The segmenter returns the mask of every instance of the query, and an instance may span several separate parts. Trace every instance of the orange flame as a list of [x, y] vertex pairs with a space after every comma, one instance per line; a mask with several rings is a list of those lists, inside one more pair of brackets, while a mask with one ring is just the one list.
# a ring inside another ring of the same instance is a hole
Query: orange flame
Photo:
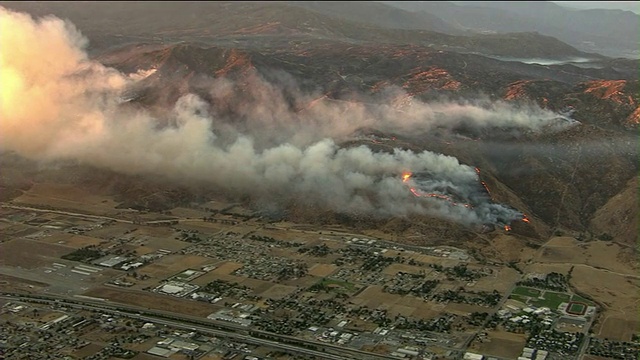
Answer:
[[507, 225], [504, 226], [505, 231], [511, 231], [511, 226]]
[[487, 185], [484, 181], [481, 181], [481, 183], [491, 198], [491, 193]]
[[530, 223], [530, 220], [528, 219], [526, 214], [523, 214], [523, 218], [522, 221], [526, 223]]
[[[434, 193], [420, 193], [417, 189], [413, 187], [408, 188], [415, 197], [426, 197], [437, 198], [449, 202], [452, 206], [457, 206], [461, 205], [467, 208], [471, 209], [474, 207], [470, 204], [465, 203], [461, 204], [455, 202], [453, 198], [447, 195]], [[403, 183], [407, 183], [412, 176], [412, 173], [407, 171], [408, 172], [403, 172], [402, 176], [401, 176]]]

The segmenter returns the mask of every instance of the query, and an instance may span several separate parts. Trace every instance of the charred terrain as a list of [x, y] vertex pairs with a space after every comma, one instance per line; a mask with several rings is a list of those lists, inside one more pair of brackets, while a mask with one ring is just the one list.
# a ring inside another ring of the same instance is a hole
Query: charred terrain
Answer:
[[[595, 335], [619, 325], [629, 329], [618, 340], [630, 340], [639, 322], [623, 317], [638, 297], [629, 292], [616, 299], [613, 287], [601, 293], [590, 279], [618, 274], [637, 290], [638, 173], [638, 127], [640, 123], [639, 60], [607, 57], [594, 51], [587, 52], [538, 32], [479, 34], [451, 25], [454, 16], [439, 7], [439, 16], [378, 4], [364, 6], [361, 15], [346, 5], [279, 3], [120, 3], [26, 3], [0, 2], [7, 17], [23, 11], [39, 16], [51, 14], [71, 22], [88, 40], [88, 45], [74, 29], [44, 25], [39, 31], [61, 31], [74, 59], [49, 62], [50, 69], [64, 68], [37, 86], [40, 72], [11, 94], [3, 92], [4, 101], [35, 102], [14, 113], [3, 101], [3, 143], [0, 161], [0, 196], [3, 204], [125, 219], [144, 228], [145, 221], [183, 221], [176, 209], [207, 209], [214, 202], [232, 205], [206, 214], [221, 214], [282, 229], [302, 223], [315, 230], [330, 229], [416, 247], [452, 246], [469, 252], [479, 263], [533, 273], [561, 272], [568, 276], [570, 289], [599, 307]], [[104, 213], [79, 201], [37, 202], [49, 186], [60, 186], [101, 197], [112, 207]], [[70, 105], [50, 108], [40, 96], [50, 89]], [[475, 349], [492, 352], [475, 341]], [[563, 247], [576, 248], [570, 257]]]

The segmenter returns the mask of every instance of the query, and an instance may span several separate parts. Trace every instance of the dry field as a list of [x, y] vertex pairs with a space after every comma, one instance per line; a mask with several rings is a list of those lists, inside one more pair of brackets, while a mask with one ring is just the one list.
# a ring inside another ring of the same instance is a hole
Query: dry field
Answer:
[[491, 240], [489, 244], [482, 246], [482, 253], [490, 255], [491, 258], [507, 262], [512, 261], [519, 261], [523, 262], [534, 257], [537, 250], [526, 246], [526, 241], [510, 235], [504, 234], [500, 234]]
[[202, 233], [202, 234], [209, 235], [232, 229], [232, 226], [219, 223], [208, 222], [202, 221], [190, 221], [186, 222], [182, 222], [174, 226], [176, 229], [187, 230], [196, 230]]
[[205, 274], [204, 274], [190, 282], [194, 284], [199, 286], [203, 286], [215, 280], [226, 280], [230, 275], [225, 274], [215, 273], [212, 271]]
[[243, 267], [243, 264], [241, 263], [229, 261], [223, 263], [219, 265], [217, 265], [216, 269], [212, 270], [211, 273], [216, 274], [222, 274], [227, 275]]
[[125, 223], [114, 223], [105, 227], [99, 228], [86, 232], [85, 235], [94, 237], [99, 238], [103, 238], [107, 239], [113, 237], [122, 237], [126, 233], [132, 230], [139, 228], [140, 225], [129, 224]]
[[415, 274], [423, 273], [427, 274], [433, 271], [432, 269], [428, 268], [410, 265], [394, 263], [385, 268], [382, 272], [384, 274], [393, 276], [400, 272]]
[[95, 287], [82, 295], [108, 299], [112, 301], [127, 304], [165, 311], [195, 316], [201, 316], [205, 317], [210, 314], [221, 309], [222, 307], [207, 303], [172, 297], [173, 296], [137, 291], [130, 291], [122, 289], [106, 287]]
[[135, 236], [146, 236], [158, 238], [172, 238], [176, 236], [176, 232], [172, 229], [168, 227], [160, 226], [152, 226], [136, 225], [135, 229], [137, 229], [131, 233]]
[[24, 232], [28, 234], [29, 231], [34, 232], [39, 230], [35, 228], [28, 225], [22, 224], [17, 224], [1, 221], [0, 222], [0, 233], [4, 236], [8, 235], [23, 236], [23, 235], [19, 234]]
[[[210, 353], [199, 359], [202, 360], [222, 360], [223, 358], [223, 354], [214, 354]], [[157, 359], [155, 356], [154, 359]], [[134, 360], [136, 360], [135, 357]]]
[[[157, 356], [145, 353], [146, 352], [141, 352], [132, 358], [132, 360], [158, 360], [159, 358]], [[175, 354], [170, 357], [168, 359], [175, 360], [174, 355], [178, 355], [176, 354]], [[144, 350], [149, 350], [147, 349], [146, 349]]]
[[[437, 303], [428, 301], [426, 302], [422, 300], [417, 298], [411, 297], [415, 310], [412, 315], [412, 317], [422, 319], [424, 320], [433, 318], [437, 316], [442, 313], [444, 309], [444, 305]], [[407, 303], [408, 301], [404, 302]]]
[[572, 265], [571, 264], [549, 263], [534, 263], [526, 265], [522, 265], [522, 269], [526, 272], [533, 273], [539, 273], [546, 274], [551, 272], [555, 272], [563, 274], [567, 274]]
[[142, 268], [137, 272], [140, 274], [145, 274], [151, 277], [151, 278], [160, 280], [168, 278], [187, 269], [198, 269], [201, 265], [206, 264], [211, 262], [211, 259], [204, 257], [192, 255], [167, 255], [149, 265]]
[[74, 357], [82, 359], [91, 355], [95, 354], [104, 348], [105, 347], [94, 343], [91, 343], [87, 345], [76, 351], [72, 353]]
[[339, 267], [333, 264], [319, 264], [319, 263], [310, 267], [308, 273], [313, 276], [324, 277], [328, 276], [336, 270]]
[[63, 245], [75, 249], [77, 249], [92, 245], [98, 245], [105, 240], [82, 235], [76, 235], [65, 233], [59, 233], [51, 236], [39, 238], [37, 241], [42, 243]]
[[395, 294], [384, 293], [381, 286], [373, 285], [368, 287], [350, 300], [357, 305], [366, 306], [371, 309], [381, 308], [382, 309], [387, 309], [392, 316], [398, 314], [415, 318], [429, 319], [434, 317], [441, 313], [445, 306], [430, 302], [426, 302], [419, 298], [409, 295], [402, 296]]
[[395, 304], [402, 296], [386, 293], [382, 291], [382, 286], [375, 285], [371, 285], [350, 300], [357, 305], [366, 306], [371, 309], [375, 309], [381, 306], [388, 306], [385, 308], [389, 308], [389, 306]]
[[144, 240], [143, 242], [145, 247], [149, 248], [155, 251], [162, 249], [171, 251], [175, 252], [183, 249], [191, 245], [190, 243], [174, 239], [172, 235], [172, 237], [160, 238], [151, 237]]
[[556, 237], [548, 241], [539, 251], [535, 258], [536, 262], [559, 263], [586, 264], [591, 266], [603, 268], [622, 273], [637, 274], [637, 270], [618, 260], [618, 255], [622, 249], [620, 246], [612, 242], [598, 241], [592, 241], [587, 243], [578, 241], [571, 237]]
[[503, 267], [498, 269], [494, 269], [494, 274], [478, 279], [474, 285], [470, 287], [465, 285], [469, 290], [478, 291], [489, 291], [496, 290], [503, 293], [505, 292], [518, 280], [519, 274], [516, 270], [507, 267]]
[[419, 262], [427, 264], [436, 264], [444, 266], [455, 266], [461, 262], [458, 260], [443, 257], [433, 256], [407, 251], [403, 252], [390, 250], [384, 253], [383, 256], [388, 257], [393, 257], [400, 256], [406, 258], [407, 260], [412, 259]]
[[254, 293], [258, 294], [268, 290], [275, 285], [274, 284], [274, 283], [267, 281], [249, 278], [239, 278], [244, 280], [241, 280], [242, 285], [245, 286], [250, 287], [254, 292]]
[[283, 285], [279, 284], [275, 284], [261, 294], [260, 295], [265, 298], [279, 299], [283, 298], [291, 293], [296, 290], [296, 287]]
[[[604, 306], [603, 312], [593, 330], [596, 335], [603, 337], [623, 336], [624, 332], [613, 325], [616, 321], [609, 323], [609, 318], [626, 319], [637, 319], [638, 311], [638, 307], [640, 303], [640, 280], [637, 276], [633, 277], [593, 268], [583, 265], [576, 265], [572, 273], [571, 283], [578, 290], [591, 296], [598, 302]], [[636, 325], [624, 325], [620, 323], [619, 327], [626, 328], [632, 328]], [[627, 331], [625, 336], [630, 337], [631, 332]]]
[[11, 292], [35, 292], [43, 289], [50, 286], [48, 284], [29, 280], [11, 276], [2, 274], [0, 274], [0, 291]]
[[301, 242], [309, 244], [319, 238], [318, 234], [313, 233], [313, 234], [304, 233], [299, 231], [291, 230], [284, 230], [268, 228], [263, 228], [256, 231], [254, 235], [263, 236], [268, 236], [280, 240]]
[[473, 342], [472, 349], [483, 354], [512, 359], [516, 359], [521, 354], [522, 350], [526, 343], [526, 335], [522, 334], [517, 334], [501, 331], [487, 331], [491, 341], [483, 343]]
[[444, 310], [449, 313], [464, 316], [468, 315], [474, 312], [486, 312], [489, 310], [488, 308], [475, 305], [467, 304], [450, 303], [446, 305]]
[[262, 292], [266, 291], [275, 285], [271, 282], [243, 277], [226, 274], [215, 273], [212, 271], [199, 277], [190, 282], [191, 283], [200, 286], [204, 286], [213, 281], [218, 280], [222, 280], [226, 281], [233, 282], [246, 286], [252, 289], [255, 294], [258, 294]]
[[302, 287], [307, 288], [320, 281], [320, 278], [316, 276], [312, 276], [308, 275], [303, 277], [295, 279], [292, 279], [280, 281], [280, 283], [286, 285], [291, 286]]
[[26, 268], [27, 269], [33, 269], [44, 265], [49, 264], [53, 261], [57, 261], [61, 256], [73, 251], [73, 248], [65, 246], [45, 243], [23, 239], [16, 239], [0, 243], [0, 265]]
[[634, 318], [609, 317], [605, 318], [602, 325], [597, 333], [599, 337], [607, 338], [620, 341], [631, 341], [632, 334], [638, 334], [640, 331], [640, 320], [637, 320], [637, 314]]
[[175, 216], [179, 218], [197, 218], [201, 219], [206, 216], [209, 216], [209, 212], [201, 210], [194, 209], [181, 207], [176, 207], [178, 208], [171, 209], [170, 212], [172, 216]]
[[112, 215], [122, 211], [114, 208], [119, 204], [110, 197], [106, 196], [98, 195], [71, 185], [43, 183], [39, 183], [32, 186], [29, 190], [11, 202], [29, 205], [47, 205], [57, 209], [77, 210], [83, 212], [100, 215]]

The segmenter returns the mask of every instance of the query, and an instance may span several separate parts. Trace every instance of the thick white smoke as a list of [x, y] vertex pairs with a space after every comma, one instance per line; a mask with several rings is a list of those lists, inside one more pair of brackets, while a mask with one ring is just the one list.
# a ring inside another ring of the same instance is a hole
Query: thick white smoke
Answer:
[[[121, 107], [122, 93], [132, 83], [151, 75], [154, 71], [125, 75], [89, 59], [83, 49], [88, 43], [72, 25], [54, 17], [34, 20], [29, 16], [0, 8], [0, 78], [2, 91], [0, 102], [0, 151], [14, 151], [26, 157], [43, 160], [71, 159], [125, 173], [157, 174], [177, 179], [185, 178], [203, 180], [232, 193], [246, 194], [276, 202], [298, 199], [336, 211], [384, 216], [412, 214], [431, 214], [467, 223], [502, 222], [517, 218], [519, 214], [507, 207], [484, 200], [475, 202], [473, 207], [456, 206], [436, 198], [415, 198], [400, 176], [404, 171], [427, 172], [435, 179], [445, 183], [467, 202], [474, 197], [471, 188], [479, 181], [473, 168], [459, 163], [456, 158], [428, 152], [416, 153], [397, 149], [390, 153], [376, 153], [364, 146], [346, 149], [336, 145], [335, 140], [364, 125], [411, 131], [456, 120], [482, 125], [504, 125], [537, 128], [555, 115], [540, 109], [516, 109], [504, 103], [429, 104], [415, 103], [403, 112], [386, 105], [368, 107], [361, 104], [324, 101], [301, 111], [292, 111], [285, 104], [282, 93], [267, 82], [256, 82], [253, 106], [234, 108], [245, 119], [244, 126], [232, 127], [210, 111], [211, 107], [196, 95], [185, 95], [175, 105], [169, 126], [159, 126], [159, 121], [145, 112]], [[211, 93], [217, 100], [233, 93], [234, 83], [218, 78], [211, 84]], [[234, 137], [220, 136], [232, 132]]]

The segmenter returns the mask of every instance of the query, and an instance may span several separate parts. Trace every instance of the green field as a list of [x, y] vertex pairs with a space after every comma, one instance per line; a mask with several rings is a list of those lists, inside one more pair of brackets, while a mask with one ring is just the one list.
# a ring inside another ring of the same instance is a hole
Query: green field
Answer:
[[521, 286], [517, 287], [513, 290], [512, 294], [520, 295], [529, 297], [536, 298], [541, 294], [541, 290], [525, 287], [519, 287]]
[[320, 290], [329, 291], [346, 292], [351, 293], [356, 290], [356, 285], [352, 283], [333, 279], [323, 278], [320, 282], [312, 286], [313, 289]]
[[581, 314], [585, 312], [586, 310], [586, 308], [584, 304], [576, 303], [572, 303], [568, 309], [570, 313], [577, 314]]
[[564, 302], [569, 302], [571, 298], [569, 294], [546, 291], [544, 294], [544, 299], [540, 299], [536, 298], [531, 300], [530, 304], [537, 307], [547, 307], [554, 310], [557, 309], [560, 304]]

